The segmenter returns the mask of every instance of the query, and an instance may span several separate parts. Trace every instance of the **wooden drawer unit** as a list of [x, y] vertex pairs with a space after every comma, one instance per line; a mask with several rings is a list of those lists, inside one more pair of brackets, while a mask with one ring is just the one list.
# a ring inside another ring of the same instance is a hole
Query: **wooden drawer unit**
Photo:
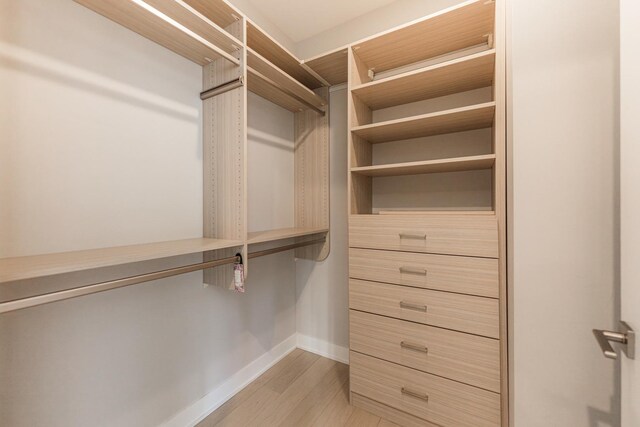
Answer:
[[467, 427], [495, 427], [500, 425], [500, 394], [450, 380], [351, 351], [350, 356], [350, 371], [351, 391], [423, 419], [444, 426]]
[[350, 310], [350, 349], [362, 353], [392, 362], [499, 393], [500, 389], [500, 344], [499, 340], [452, 331], [352, 310]]
[[497, 299], [479, 297], [373, 282], [354, 279], [350, 279], [349, 290], [349, 307], [352, 309], [440, 327], [499, 339], [499, 303]]
[[391, 251], [351, 248], [349, 252], [349, 275], [354, 278], [410, 286], [495, 298], [499, 296], [498, 259], [465, 257]]
[[492, 215], [456, 215], [382, 214], [380, 215], [351, 215], [349, 226], [349, 246], [355, 248], [384, 249], [389, 250], [496, 258], [498, 257], [498, 235], [496, 218]]

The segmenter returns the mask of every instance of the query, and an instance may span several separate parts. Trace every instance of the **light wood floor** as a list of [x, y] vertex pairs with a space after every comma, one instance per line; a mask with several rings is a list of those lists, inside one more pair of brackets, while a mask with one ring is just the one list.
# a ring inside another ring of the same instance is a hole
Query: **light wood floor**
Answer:
[[299, 349], [296, 349], [201, 422], [198, 427], [228, 426], [237, 427], [253, 426], [332, 427], [397, 427], [397, 425], [361, 409], [349, 405], [348, 396], [348, 366]]

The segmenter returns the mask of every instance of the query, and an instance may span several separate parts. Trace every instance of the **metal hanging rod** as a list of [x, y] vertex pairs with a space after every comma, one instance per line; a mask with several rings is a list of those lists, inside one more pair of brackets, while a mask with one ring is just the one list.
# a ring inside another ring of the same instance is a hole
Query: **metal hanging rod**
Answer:
[[231, 90], [235, 89], [244, 85], [244, 79], [242, 76], [230, 81], [216, 86], [200, 93], [201, 100], [205, 100], [227, 92]]
[[[43, 294], [31, 297], [8, 301], [0, 304], [0, 314], [73, 298], [142, 283], [215, 267], [228, 264], [235, 263], [238, 259], [237, 255], [225, 258], [163, 270], [155, 272], [142, 274], [80, 287]], [[264, 256], [321, 243], [325, 242], [326, 238], [305, 241], [283, 246], [249, 253], [248, 258], [254, 258]]]

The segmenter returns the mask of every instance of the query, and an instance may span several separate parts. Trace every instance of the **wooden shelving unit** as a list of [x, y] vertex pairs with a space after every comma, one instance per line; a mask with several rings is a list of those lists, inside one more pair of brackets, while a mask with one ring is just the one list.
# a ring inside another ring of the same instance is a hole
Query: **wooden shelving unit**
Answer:
[[203, 19], [200, 14], [192, 13], [191, 9], [183, 6], [183, 3], [154, 0], [145, 2], [140, 0], [123, 1], [119, 0], [74, 0], [77, 2], [159, 44], [200, 65], [206, 65], [212, 60], [222, 58], [234, 64], [239, 65], [239, 59], [230, 54], [241, 47], [240, 43], [220, 27], [209, 20]]
[[453, 172], [488, 169], [492, 168], [495, 161], [495, 155], [489, 155], [473, 156], [458, 158], [453, 158], [434, 160], [399, 163], [350, 168], [352, 173], [373, 177], [394, 176], [423, 174]]
[[491, 86], [493, 82], [495, 63], [495, 48], [486, 51], [429, 66], [355, 86], [351, 92], [372, 109], [380, 109], [413, 102]]
[[243, 245], [242, 241], [200, 238], [182, 240], [96, 249], [0, 259], [0, 283], [28, 279], [33, 279], [48, 276], [144, 261], [229, 248], [235, 248]]
[[305, 60], [302, 62], [320, 76], [331, 85], [336, 85], [348, 82], [347, 81], [348, 71], [348, 47], [344, 47], [327, 53], [325, 53]]
[[379, 143], [458, 132], [492, 127], [495, 110], [495, 101], [481, 104], [415, 116], [355, 127], [351, 129], [352, 133], [371, 143]]
[[248, 244], [255, 244], [276, 241], [281, 240], [327, 233], [330, 229], [326, 228], [312, 228], [293, 227], [287, 228], [252, 232], [248, 232]]

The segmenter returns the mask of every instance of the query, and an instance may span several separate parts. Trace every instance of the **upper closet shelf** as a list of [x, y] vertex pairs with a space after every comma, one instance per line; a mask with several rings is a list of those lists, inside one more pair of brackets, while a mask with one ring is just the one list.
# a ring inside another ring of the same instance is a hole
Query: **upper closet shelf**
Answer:
[[237, 21], [241, 20], [242, 14], [231, 6], [231, 5], [224, 0], [176, 0], [174, 1], [187, 3], [192, 7], [222, 28], [226, 28]]
[[296, 227], [292, 228], [286, 228], [262, 231], [248, 233], [248, 244], [253, 244], [262, 243], [286, 239], [324, 233], [328, 232], [329, 228], [305, 228]]
[[494, 121], [495, 101], [481, 104], [464, 107], [416, 116], [377, 123], [352, 128], [353, 133], [371, 143], [379, 143], [451, 133], [491, 127]]
[[377, 73], [397, 68], [431, 58], [487, 43], [494, 30], [494, 15], [495, 3], [490, 0], [473, 0], [466, 2], [362, 40], [353, 44], [354, 53], [372, 70]]
[[422, 161], [370, 166], [351, 168], [351, 172], [367, 176], [376, 177], [409, 175], [465, 171], [489, 169], [493, 167], [496, 157], [494, 154], [485, 155]]
[[311, 90], [273, 64], [261, 55], [249, 48], [247, 52], [248, 56], [247, 60], [249, 75], [249, 90], [289, 110], [294, 112], [311, 108], [320, 113], [324, 113], [326, 104], [326, 101]]
[[352, 88], [352, 93], [358, 97], [362, 102], [374, 110], [452, 94], [490, 86], [493, 82], [495, 58], [495, 49], [486, 51], [429, 66], [360, 85]]
[[205, 65], [211, 61], [222, 57], [239, 66], [239, 59], [230, 53], [242, 47], [242, 43], [224, 30], [220, 26], [203, 15], [181, 0], [170, 1], [166, 0], [74, 0], [77, 2], [163, 46], [200, 65]]
[[325, 81], [312, 70], [301, 64], [301, 61], [297, 58], [254, 23], [248, 19], [247, 26], [247, 46], [255, 52], [265, 58], [277, 67], [311, 90], [324, 86], [330, 85]]
[[322, 54], [303, 61], [303, 63], [314, 71], [331, 85], [336, 85], [346, 83], [348, 78], [348, 51], [347, 46], [334, 51]]
[[199, 238], [191, 239], [97, 249], [29, 256], [0, 259], [0, 283], [18, 280], [29, 279], [111, 266], [202, 252], [220, 249], [237, 247], [244, 245], [241, 241]]

